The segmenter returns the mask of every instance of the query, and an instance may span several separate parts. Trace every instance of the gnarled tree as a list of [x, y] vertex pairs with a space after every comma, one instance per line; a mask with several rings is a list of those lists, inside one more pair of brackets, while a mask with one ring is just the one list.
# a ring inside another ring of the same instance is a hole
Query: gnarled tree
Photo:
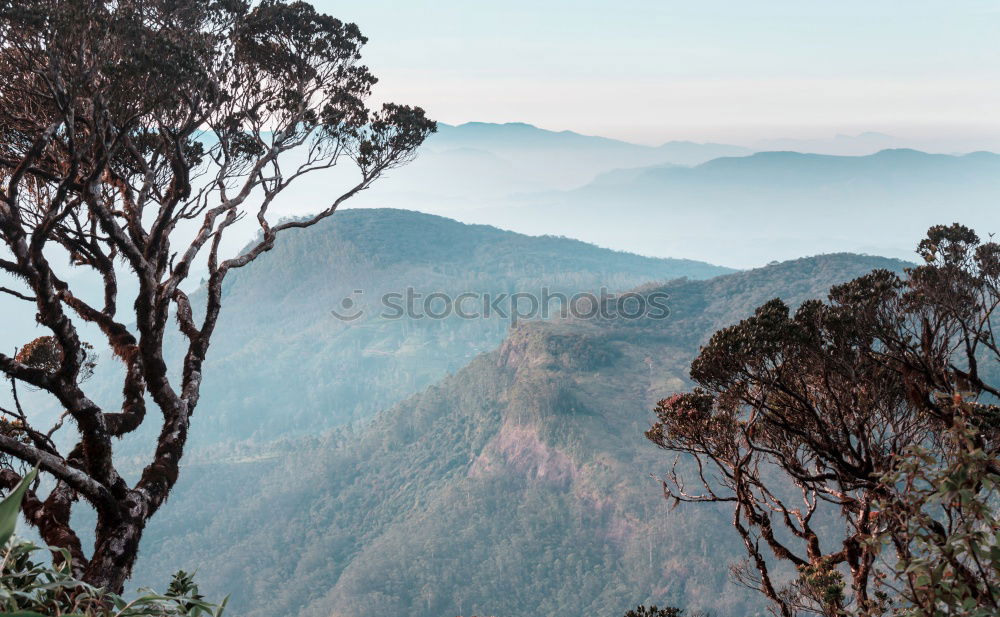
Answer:
[[[778, 299], [759, 307], [753, 316], [714, 335], [691, 366], [691, 375], [700, 388], [662, 400], [656, 408], [658, 419], [646, 436], [660, 447], [693, 459], [689, 473], [672, 472], [663, 484], [665, 495], [676, 502], [713, 502], [733, 505], [732, 523], [743, 540], [749, 559], [733, 570], [738, 580], [764, 593], [782, 617], [808, 612], [832, 616], [880, 614], [914, 597], [920, 585], [911, 574], [897, 571], [896, 564], [908, 562], [920, 541], [901, 512], [913, 512], [913, 497], [899, 473], [912, 467], [913, 453], [924, 447], [936, 452], [950, 446], [955, 428], [970, 425], [994, 477], [998, 477], [996, 385], [1000, 354], [993, 328], [1000, 297], [1000, 245], [981, 242], [971, 230], [957, 225], [932, 228], [918, 249], [927, 264], [908, 270], [905, 277], [881, 269], [830, 290], [829, 302], [807, 301], [793, 313]], [[931, 535], [930, 544], [949, 542], [949, 530], [932, 522], [948, 517], [947, 504], [920, 520]], [[955, 560], [945, 565], [975, 591], [976, 564]], [[798, 570], [786, 585], [774, 574], [780, 563]], [[982, 591], [971, 601], [996, 609], [997, 598]], [[884, 538], [894, 550], [883, 553]]]
[[[224, 278], [272, 248], [282, 231], [309, 226], [333, 214], [344, 201], [367, 188], [386, 171], [407, 161], [435, 126], [420, 109], [388, 104], [373, 110], [365, 103], [376, 80], [359, 61], [364, 38], [356, 26], [316, 12], [308, 3], [277, 0], [0, 0], [0, 273], [6, 280], [0, 291], [19, 299], [50, 335], [12, 355], [0, 354], [0, 368], [16, 390], [0, 435], [0, 450], [9, 458], [0, 473], [0, 486], [10, 488], [21, 479], [15, 460], [38, 466], [55, 480], [48, 494], [30, 491], [23, 504], [24, 515], [50, 545], [69, 550], [76, 573], [86, 581], [118, 591], [131, 572], [145, 524], [163, 504], [176, 481], [190, 422], [198, 403], [203, 366], [222, 305]], [[357, 181], [308, 218], [275, 222], [269, 212], [278, 196], [299, 177], [331, 168], [342, 161], [357, 167]], [[120, 408], [103, 409], [88, 397], [79, 383], [89, 369], [88, 348], [79, 335], [82, 322], [99, 329], [124, 369]], [[36, 426], [15, 393], [19, 383], [53, 396], [79, 437], [67, 452], [56, 447], [51, 428]], [[151, 421], [160, 425], [154, 455], [133, 485], [122, 479], [113, 456], [116, 439]], [[88, 557], [70, 523], [72, 504], [81, 497], [97, 509], [96, 546]], [[95, 272], [103, 283], [103, 299], [93, 303], [72, 288], [61, 264], [68, 258], [73, 267]], [[239, 255], [223, 255], [222, 237], [249, 213], [259, 227], [257, 238]], [[174, 322], [184, 341], [183, 365], [172, 375], [162, 353], [165, 337]], [[182, 284], [196, 271], [205, 272], [204, 306], [194, 311]], [[118, 297], [122, 273], [135, 279], [135, 297]]]

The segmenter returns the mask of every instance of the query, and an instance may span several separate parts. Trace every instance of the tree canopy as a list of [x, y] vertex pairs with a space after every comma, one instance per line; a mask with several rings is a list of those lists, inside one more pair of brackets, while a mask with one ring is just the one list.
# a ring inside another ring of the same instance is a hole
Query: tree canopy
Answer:
[[[0, 485], [9, 489], [22, 479], [16, 461], [37, 465], [57, 481], [47, 496], [29, 490], [22, 511], [49, 544], [68, 550], [76, 573], [88, 582], [118, 590], [130, 572], [145, 522], [158, 510], [176, 482], [191, 417], [198, 403], [204, 361], [222, 304], [223, 279], [273, 247], [279, 233], [317, 223], [391, 169], [408, 161], [435, 125], [420, 108], [391, 104], [372, 109], [366, 103], [376, 80], [359, 60], [365, 40], [357, 26], [317, 12], [307, 2], [218, 0], [93, 1], [89, 0], [0, 1], [0, 219], [2, 292], [18, 298], [50, 335], [12, 356], [0, 354], [0, 368], [13, 387], [8, 429], [0, 433], [0, 449], [8, 458], [0, 473]], [[356, 182], [330, 197], [305, 219], [275, 221], [269, 213], [276, 199], [297, 179], [346, 162], [358, 170]], [[120, 409], [101, 409], [79, 387], [90, 366], [88, 347], [79, 334], [83, 322], [99, 329], [124, 369]], [[16, 393], [20, 383], [51, 395], [80, 435], [68, 453], [56, 448], [52, 427], [34, 426]], [[122, 479], [113, 456], [114, 440], [153, 420], [161, 426], [154, 453], [134, 485]], [[94, 553], [87, 557], [69, 520], [73, 501], [83, 497], [99, 512]], [[224, 235], [245, 216], [259, 226], [258, 237], [240, 254], [227, 256], [221, 248]], [[172, 317], [187, 349], [175, 378], [161, 351]], [[102, 295], [97, 302], [72, 287], [63, 260], [101, 280]], [[200, 267], [206, 271], [204, 306], [193, 308], [182, 284]], [[120, 299], [122, 275], [135, 280], [136, 291]], [[146, 416], [148, 399], [159, 409], [155, 417]]]
[[[827, 615], [879, 615], [893, 607], [918, 608], [923, 581], [915, 568], [898, 570], [898, 564], [940, 565], [965, 586], [957, 600], [996, 611], [999, 599], [996, 572], [988, 583], [978, 553], [946, 551], [956, 533], [980, 531], [985, 518], [968, 509], [991, 500], [998, 472], [997, 373], [1000, 352], [994, 332], [995, 312], [1000, 300], [1000, 244], [981, 241], [971, 229], [957, 225], [933, 227], [917, 249], [926, 262], [901, 276], [881, 269], [830, 290], [828, 302], [806, 301], [793, 312], [779, 299], [764, 304], [749, 318], [714, 335], [691, 366], [691, 375], [699, 388], [661, 400], [656, 409], [658, 420], [646, 436], [660, 447], [691, 459], [693, 466], [672, 473], [663, 484], [665, 495], [675, 502], [728, 503], [733, 509], [733, 525], [743, 539], [749, 559], [732, 570], [739, 581], [764, 593], [783, 617], [804, 611]], [[974, 468], [980, 470], [964, 504], [925, 492], [929, 478], [954, 479]], [[982, 463], [963, 472], [954, 462], [964, 458]], [[793, 566], [797, 574], [785, 585], [781, 565]], [[964, 527], [937, 524], [938, 520], [969, 523]]]

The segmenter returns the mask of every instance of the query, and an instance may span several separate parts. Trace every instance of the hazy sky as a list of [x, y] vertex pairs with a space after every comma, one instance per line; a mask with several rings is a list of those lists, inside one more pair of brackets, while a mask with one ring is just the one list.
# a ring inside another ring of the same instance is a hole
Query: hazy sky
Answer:
[[675, 138], [745, 141], [757, 138], [826, 136], [838, 132], [880, 131], [909, 136], [952, 135], [989, 141], [1000, 136], [1000, 0], [840, 0], [833, 2], [814, 0], [501, 0], [316, 0], [322, 10], [359, 24], [370, 39], [365, 59], [381, 79], [380, 96], [426, 107], [435, 118], [452, 124], [468, 121], [523, 121], [554, 129], [567, 129], [653, 143]]

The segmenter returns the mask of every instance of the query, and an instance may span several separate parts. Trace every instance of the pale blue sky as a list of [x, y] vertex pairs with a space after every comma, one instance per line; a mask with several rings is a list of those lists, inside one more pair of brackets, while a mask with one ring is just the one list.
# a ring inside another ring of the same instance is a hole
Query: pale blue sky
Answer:
[[568, 129], [650, 142], [673, 138], [748, 140], [756, 138], [801, 137], [870, 130], [915, 136], [944, 134], [992, 140], [1000, 131], [1000, 0], [903, 1], [733, 0], [540, 0], [336, 1], [318, 0], [320, 9], [359, 24], [370, 39], [365, 59], [382, 80], [379, 96], [422, 105], [442, 121], [524, 121], [555, 129]]

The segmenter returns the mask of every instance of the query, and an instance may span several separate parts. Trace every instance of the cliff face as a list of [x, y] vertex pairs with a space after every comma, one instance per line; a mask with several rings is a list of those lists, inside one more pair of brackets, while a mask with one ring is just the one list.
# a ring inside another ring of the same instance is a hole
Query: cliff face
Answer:
[[472, 464], [469, 473], [469, 478], [483, 478], [492, 475], [513, 475], [570, 489], [587, 471], [586, 465], [574, 459], [569, 439], [562, 448], [546, 438], [547, 434], [571, 435], [576, 422], [572, 417], [593, 413], [583, 402], [577, 399], [573, 385], [565, 379], [565, 373], [586, 372], [610, 365], [616, 353], [596, 339], [579, 333], [561, 332], [545, 323], [527, 323], [514, 328], [496, 353], [498, 369], [510, 374], [512, 380], [502, 396], [506, 406], [503, 422], [498, 432]]
[[[799, 261], [704, 282], [681, 282], [669, 285], [671, 316], [659, 320], [526, 322], [513, 329], [498, 350], [478, 356], [462, 370], [379, 415], [364, 429], [293, 441], [250, 456], [208, 459], [190, 466], [177, 493], [153, 528], [139, 567], [139, 583], [157, 582], [167, 576], [156, 564], [198, 569], [204, 590], [214, 594], [231, 593], [237, 614], [368, 617], [402, 614], [418, 617], [464, 614], [596, 616], [620, 614], [641, 601], [704, 608], [720, 616], [752, 614], [762, 609], [758, 598], [728, 582], [728, 564], [741, 553], [738, 538], [729, 531], [729, 512], [711, 507], [668, 510], [656, 478], [674, 462], [643, 439], [655, 401], [686, 386], [687, 366], [711, 330], [740, 318], [771, 297], [781, 294], [791, 303], [822, 295], [829, 286], [877, 267], [901, 267], [898, 262], [853, 256], [835, 256]], [[204, 522], [198, 529], [179, 528], [190, 517]]]
[[492, 475], [505, 475], [514, 474], [532, 480], [550, 483], [561, 486], [567, 486], [578, 476], [579, 469], [571, 458], [564, 451], [550, 446], [543, 441], [534, 427], [519, 425], [513, 422], [507, 422], [501, 428], [498, 434], [473, 462], [469, 471], [469, 477], [478, 479]]

